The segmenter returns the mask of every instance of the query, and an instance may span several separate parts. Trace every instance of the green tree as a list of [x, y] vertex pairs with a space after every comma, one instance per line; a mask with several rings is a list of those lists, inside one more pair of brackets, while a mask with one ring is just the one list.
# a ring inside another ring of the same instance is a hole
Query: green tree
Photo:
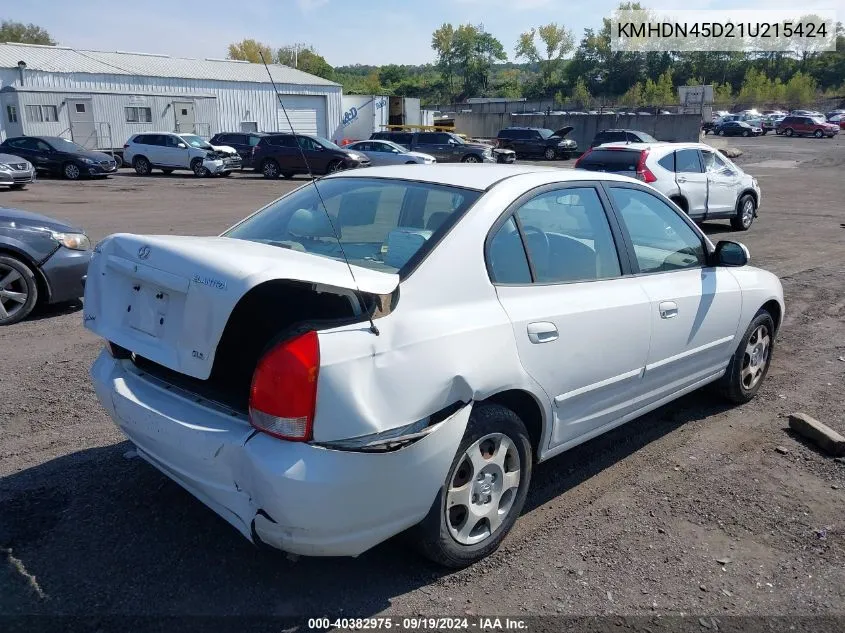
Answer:
[[3, 20], [0, 24], [0, 42], [33, 44], [48, 45], [55, 46], [57, 43], [44, 28], [31, 23], [27, 24], [9, 20]]
[[297, 44], [295, 45], [285, 45], [278, 49], [275, 56], [276, 61], [281, 64], [296, 68], [302, 71], [330, 80], [334, 78], [334, 70], [322, 56], [318, 54], [314, 46]]
[[233, 43], [228, 46], [228, 58], [234, 60], [248, 61], [252, 63], [261, 63], [261, 54], [263, 54], [267, 63], [272, 63], [276, 57], [273, 53], [272, 48], [267, 44], [259, 42], [253, 39], [245, 39], [239, 42]]
[[396, 85], [401, 83], [409, 78], [408, 72], [404, 66], [394, 64], [390, 64], [379, 68], [379, 77], [381, 85], [389, 86]]
[[460, 24], [456, 29], [450, 24], [444, 24], [432, 34], [432, 46], [437, 56], [437, 66], [448, 85], [450, 94], [454, 96], [453, 79], [460, 72], [462, 79], [462, 93], [464, 97], [486, 94], [490, 84], [490, 76], [494, 62], [506, 60], [507, 56], [500, 41], [484, 30], [483, 25]]
[[803, 74], [799, 71], [794, 74], [785, 85], [784, 92], [784, 100], [791, 106], [801, 106], [810, 104], [817, 97], [817, 85], [815, 81], [811, 76]]
[[619, 100], [622, 105], [631, 106], [639, 106], [644, 103], [643, 90], [643, 85], [638, 82], [626, 91]]
[[454, 96], [453, 82], [456, 64], [455, 39], [455, 29], [451, 24], [445, 23], [433, 32], [431, 46], [435, 53], [437, 61], [436, 66], [439, 71], [447, 90], [448, 100], [452, 100]]
[[[523, 58], [538, 65], [546, 88], [550, 91], [558, 81], [564, 60], [564, 56], [574, 48], [574, 39], [571, 31], [564, 26], [553, 23], [529, 30], [521, 34], [515, 50], [516, 59]], [[540, 43], [538, 47], [537, 38], [538, 34]]]
[[714, 102], [717, 104], [730, 104], [734, 101], [733, 92], [731, 85], [727, 83], [716, 83], [714, 86]]
[[590, 106], [593, 102], [593, 98], [584, 81], [579, 78], [575, 84], [572, 93], [572, 100], [577, 103], [580, 107], [585, 108]]

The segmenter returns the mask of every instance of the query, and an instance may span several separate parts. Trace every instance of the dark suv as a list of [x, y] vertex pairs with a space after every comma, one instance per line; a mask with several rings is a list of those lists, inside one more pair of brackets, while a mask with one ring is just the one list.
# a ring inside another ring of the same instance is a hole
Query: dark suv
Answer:
[[372, 133], [370, 140], [389, 140], [405, 147], [411, 151], [420, 152], [434, 156], [438, 163], [446, 162], [485, 163], [496, 162], [491, 146], [479, 143], [468, 143], [455, 134], [447, 132], [415, 132], [386, 131]]
[[251, 165], [262, 172], [265, 178], [292, 177], [298, 174], [309, 174], [309, 168], [313, 174], [323, 175], [346, 169], [370, 166], [370, 160], [364, 154], [343, 149], [331, 142], [321, 137], [310, 135], [280, 133], [282, 134], [268, 134], [262, 137], [252, 150]]
[[619, 142], [628, 143], [654, 143], [659, 142], [655, 138], [648, 134], [640, 131], [621, 129], [606, 129], [597, 133], [592, 142], [590, 148], [607, 143], [615, 143]]
[[574, 140], [565, 138], [573, 129], [572, 125], [553, 132], [551, 129], [524, 127], [511, 127], [503, 129], [498, 133], [497, 138], [498, 148], [513, 149], [518, 156], [542, 156], [549, 160], [553, 160], [557, 158], [568, 159], [578, 150], [577, 144]]
[[230, 133], [219, 133], [213, 136], [209, 141], [211, 145], [220, 146], [229, 146], [236, 150], [242, 160], [242, 168], [252, 168], [252, 150], [266, 134], [257, 132], [232, 132]]

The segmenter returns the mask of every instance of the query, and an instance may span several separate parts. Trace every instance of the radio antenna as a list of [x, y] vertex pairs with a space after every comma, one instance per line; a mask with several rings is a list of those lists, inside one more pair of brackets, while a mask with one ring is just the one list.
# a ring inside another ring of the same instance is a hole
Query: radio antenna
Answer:
[[367, 315], [370, 326], [370, 331], [377, 336], [381, 333], [373, 321], [372, 315], [365, 302], [352, 267], [347, 256], [338, 232], [319, 189], [318, 185], [298, 136], [292, 124], [285, 107], [268, 65], [264, 57], [263, 52], [259, 51], [262, 62], [269, 77], [278, 101], [283, 111], [285, 118], [293, 136], [301, 157], [306, 167], [309, 178], [313, 185], [321, 206], [330, 224], [332, 231], [351, 276], [355, 289], [356, 297]]

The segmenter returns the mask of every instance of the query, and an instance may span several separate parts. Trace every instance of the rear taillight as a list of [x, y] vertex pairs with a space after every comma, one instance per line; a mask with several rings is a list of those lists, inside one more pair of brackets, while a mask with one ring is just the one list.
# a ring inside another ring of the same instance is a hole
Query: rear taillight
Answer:
[[639, 161], [636, 169], [637, 177], [646, 183], [652, 183], [657, 181], [656, 177], [646, 165], [646, 160], [648, 156], [648, 150], [642, 150]]
[[580, 164], [593, 150], [593, 148], [588, 148], [587, 151], [582, 154], [576, 161], [574, 165], [574, 168], [578, 168]]
[[309, 331], [274, 348], [261, 358], [252, 379], [249, 407], [250, 422], [256, 429], [282, 439], [294, 441], [307, 441], [312, 439], [320, 357], [318, 337], [316, 331]]

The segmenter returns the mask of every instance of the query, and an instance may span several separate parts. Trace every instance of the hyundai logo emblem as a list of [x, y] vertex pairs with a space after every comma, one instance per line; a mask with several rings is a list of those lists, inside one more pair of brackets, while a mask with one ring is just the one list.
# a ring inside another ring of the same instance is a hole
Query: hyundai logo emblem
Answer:
[[150, 247], [145, 245], [138, 249], [138, 255], [139, 259], [147, 259], [150, 255], [151, 251]]

